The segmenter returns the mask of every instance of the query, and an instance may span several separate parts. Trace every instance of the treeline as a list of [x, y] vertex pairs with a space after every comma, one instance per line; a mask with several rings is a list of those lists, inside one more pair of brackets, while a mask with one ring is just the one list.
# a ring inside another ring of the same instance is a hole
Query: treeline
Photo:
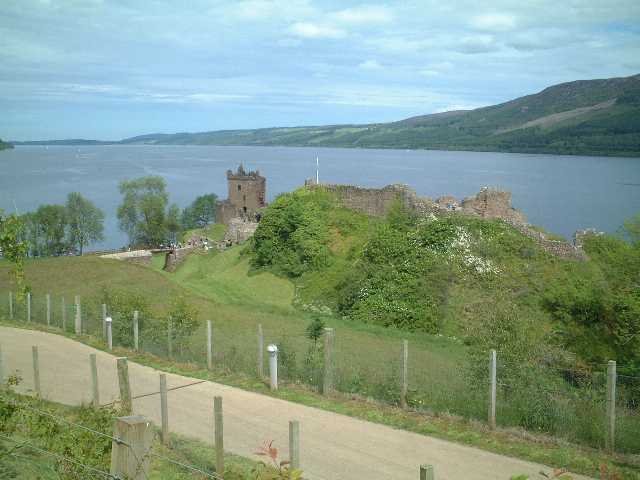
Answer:
[[0, 150], [9, 149], [14, 148], [12, 144], [2, 141], [2, 139], [0, 139]]
[[[184, 209], [180, 209], [176, 204], [170, 204], [165, 180], [157, 176], [149, 176], [121, 182], [119, 189], [123, 199], [116, 213], [120, 229], [128, 235], [130, 247], [146, 248], [178, 243], [178, 237], [182, 232], [194, 229], [202, 228], [214, 222], [217, 197], [213, 193], [200, 196]], [[21, 215], [21, 237], [27, 246], [29, 256], [34, 257], [82, 254], [87, 247], [104, 239], [104, 213], [90, 201], [77, 192], [69, 193], [65, 205], [51, 204], [41, 205], [34, 211]]]

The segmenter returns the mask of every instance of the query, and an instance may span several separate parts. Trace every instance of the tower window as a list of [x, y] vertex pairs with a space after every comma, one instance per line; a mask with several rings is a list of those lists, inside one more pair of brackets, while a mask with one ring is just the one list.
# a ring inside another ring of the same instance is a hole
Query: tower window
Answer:
[[241, 184], [237, 185], [237, 190], [240, 191], [241, 191], [241, 185], [239, 185]]

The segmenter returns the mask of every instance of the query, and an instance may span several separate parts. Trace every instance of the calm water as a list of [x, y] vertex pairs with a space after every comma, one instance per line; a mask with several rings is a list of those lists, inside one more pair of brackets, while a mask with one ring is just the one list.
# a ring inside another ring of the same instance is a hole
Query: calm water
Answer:
[[302, 185], [305, 179], [315, 176], [315, 156], [320, 156], [320, 177], [322, 182], [358, 184], [377, 188], [392, 183], [406, 183], [422, 195], [434, 197], [449, 193], [459, 198], [474, 194], [483, 186], [495, 186], [512, 191], [514, 206], [524, 211], [530, 221], [569, 238], [577, 228], [591, 227], [610, 232], [616, 231], [625, 219], [640, 211], [640, 159], [461, 152], [292, 148], [268, 147], [162, 146], [32, 147], [26, 146], [0, 152], [0, 208], [13, 211], [15, 206], [22, 213], [45, 203], [64, 203], [67, 193], [78, 190], [106, 212], [105, 242], [93, 248], [112, 248], [124, 245], [127, 237], [118, 230], [115, 212], [120, 200], [118, 184], [121, 180], [147, 175], [160, 175], [166, 179], [172, 201], [184, 207], [198, 195], [213, 192], [226, 199], [226, 169], [235, 168], [241, 160], [248, 168], [258, 168], [267, 178], [268, 199]]

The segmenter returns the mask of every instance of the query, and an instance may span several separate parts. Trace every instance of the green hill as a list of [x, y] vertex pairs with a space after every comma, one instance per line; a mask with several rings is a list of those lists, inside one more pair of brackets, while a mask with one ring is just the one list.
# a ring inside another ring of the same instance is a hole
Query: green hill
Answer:
[[[568, 82], [547, 88], [540, 92], [497, 105], [466, 111], [454, 111], [414, 117], [399, 122], [358, 125], [336, 125], [213, 131], [196, 133], [152, 134], [138, 136], [111, 143], [128, 144], [187, 145], [302, 146], [327, 147], [420, 149], [431, 149], [598, 155], [640, 156], [640, 74], [630, 77]], [[39, 142], [23, 142], [27, 144], [95, 144], [106, 143], [90, 140], [60, 140]]]
[[0, 150], [2, 150], [14, 148], [12, 144], [5, 142], [0, 139]]

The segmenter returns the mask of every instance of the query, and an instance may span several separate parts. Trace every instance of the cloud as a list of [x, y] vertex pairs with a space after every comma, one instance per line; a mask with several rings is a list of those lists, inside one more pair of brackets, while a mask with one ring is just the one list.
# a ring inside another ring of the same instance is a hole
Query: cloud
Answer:
[[489, 13], [487, 14], [479, 15], [472, 18], [470, 23], [474, 27], [481, 30], [492, 31], [492, 32], [507, 31], [514, 29], [517, 24], [516, 17], [512, 15], [504, 13]]
[[346, 36], [346, 32], [340, 29], [328, 25], [324, 25], [308, 22], [295, 22], [289, 29], [289, 33], [302, 38], [315, 39], [320, 39], [324, 38], [329, 39], [338, 39]]
[[370, 59], [358, 64], [359, 68], [367, 70], [379, 70], [383, 68], [383, 67], [378, 61], [371, 59]]
[[394, 17], [393, 13], [387, 6], [371, 5], [364, 5], [333, 12], [330, 16], [339, 22], [352, 25], [373, 25], [386, 24], [392, 22]]
[[462, 38], [455, 47], [455, 50], [461, 53], [470, 54], [490, 53], [499, 50], [499, 46], [492, 35], [470, 35]]

